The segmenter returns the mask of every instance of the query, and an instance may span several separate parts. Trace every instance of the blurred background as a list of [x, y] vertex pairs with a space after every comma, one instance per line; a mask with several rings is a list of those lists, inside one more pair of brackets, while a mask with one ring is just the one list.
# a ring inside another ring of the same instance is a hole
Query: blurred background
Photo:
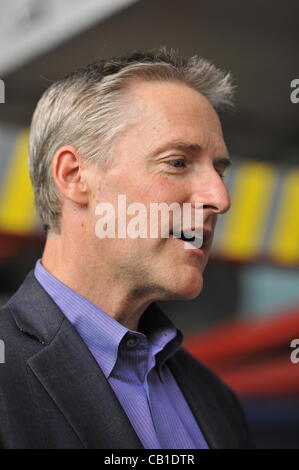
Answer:
[[179, 49], [183, 55], [199, 54], [233, 74], [237, 85], [236, 110], [222, 116], [225, 138], [234, 162], [226, 181], [231, 193], [232, 210], [219, 219], [212, 256], [205, 273], [205, 284], [202, 294], [192, 302], [163, 302], [162, 307], [185, 335], [185, 346], [200, 360], [221, 376], [236, 392], [242, 401], [258, 448], [299, 448], [299, 365], [291, 361], [291, 341], [299, 336], [299, 106], [290, 101], [291, 81], [299, 77], [299, 4], [297, 0], [262, 2], [258, 0], [243, 2], [236, 0], [138, 0], [11, 0], [7, 2], [1, 0], [0, 33], [1, 52], [0, 61], [1, 94], [0, 99], [0, 306], [4, 303], [19, 286], [42, 253], [44, 242], [43, 232], [35, 211], [27, 167], [27, 140], [31, 116], [39, 97], [52, 82], [78, 67], [102, 57], [124, 53], [132, 49], [164, 45]]

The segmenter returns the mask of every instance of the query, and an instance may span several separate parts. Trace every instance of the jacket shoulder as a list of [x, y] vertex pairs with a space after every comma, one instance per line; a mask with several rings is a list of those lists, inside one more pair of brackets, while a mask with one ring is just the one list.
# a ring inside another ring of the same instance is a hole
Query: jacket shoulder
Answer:
[[8, 343], [8, 341], [16, 340], [18, 335], [18, 329], [9, 306], [6, 304], [0, 308], [0, 340], [4, 342], [4, 343]]
[[[10, 377], [22, 369], [24, 373], [27, 360], [30, 356], [41, 349], [41, 344], [34, 338], [23, 333], [22, 328], [18, 325], [8, 304], [6, 304], [0, 308], [0, 338], [2, 349], [2, 357], [0, 361], [0, 373], [1, 381], [0, 386], [2, 391]], [[3, 381], [3, 376], [7, 378]]]

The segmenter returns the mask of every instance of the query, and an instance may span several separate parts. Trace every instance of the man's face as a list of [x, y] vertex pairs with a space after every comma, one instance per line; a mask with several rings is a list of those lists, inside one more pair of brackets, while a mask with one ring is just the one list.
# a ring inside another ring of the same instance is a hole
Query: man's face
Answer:
[[[111, 202], [116, 208], [118, 195], [126, 195], [127, 204], [135, 202], [143, 203], [147, 208], [149, 214], [150, 203], [178, 203], [182, 207], [184, 203], [191, 203], [193, 210], [196, 202], [203, 205], [203, 227], [213, 233], [215, 227], [217, 215], [229, 209], [230, 204], [229, 195], [221, 177], [226, 165], [227, 151], [223, 138], [220, 121], [214, 109], [202, 95], [184, 84], [161, 82], [141, 82], [134, 85], [130, 91], [131, 97], [131, 110], [135, 117], [118, 137], [115, 142], [113, 153], [113, 165], [106, 170], [99, 170], [93, 174], [94, 185], [90, 206], [90, 221], [94, 228], [97, 217], [95, 213], [95, 206], [102, 202]], [[93, 229], [93, 245], [97, 259], [101, 259], [101, 266], [106, 266], [108, 281], [123, 283], [138, 292], [151, 295], [154, 300], [191, 299], [197, 296], [201, 291], [203, 282], [202, 275], [208, 259], [212, 238], [204, 238], [203, 249], [186, 249], [183, 241], [172, 237], [146, 238], [114, 238], [98, 239]]]

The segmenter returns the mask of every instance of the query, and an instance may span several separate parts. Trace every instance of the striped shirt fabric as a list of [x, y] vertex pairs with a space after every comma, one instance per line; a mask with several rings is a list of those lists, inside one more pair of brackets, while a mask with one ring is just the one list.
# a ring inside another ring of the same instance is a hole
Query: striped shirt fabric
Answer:
[[34, 270], [36, 278], [77, 331], [94, 357], [120, 402], [143, 446], [148, 449], [207, 449], [208, 445], [183, 395], [166, 362], [179, 348], [183, 339], [182, 333], [177, 329], [163, 312], [152, 304], [144, 313], [140, 321], [138, 331], [129, 330], [91, 302], [64, 284], [46, 270], [38, 259]]

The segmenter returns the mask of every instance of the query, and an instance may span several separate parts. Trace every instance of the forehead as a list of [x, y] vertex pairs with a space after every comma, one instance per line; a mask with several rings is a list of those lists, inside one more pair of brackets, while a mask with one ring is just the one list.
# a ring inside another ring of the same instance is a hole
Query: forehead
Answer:
[[129, 99], [131, 111], [134, 116], [133, 125], [129, 126], [127, 137], [136, 138], [148, 147], [168, 141], [177, 140], [192, 142], [213, 153], [223, 154], [227, 152], [223, 138], [222, 129], [219, 117], [213, 107], [203, 95], [189, 86], [179, 82], [161, 82], [156, 81], [135, 83], [129, 90]]

